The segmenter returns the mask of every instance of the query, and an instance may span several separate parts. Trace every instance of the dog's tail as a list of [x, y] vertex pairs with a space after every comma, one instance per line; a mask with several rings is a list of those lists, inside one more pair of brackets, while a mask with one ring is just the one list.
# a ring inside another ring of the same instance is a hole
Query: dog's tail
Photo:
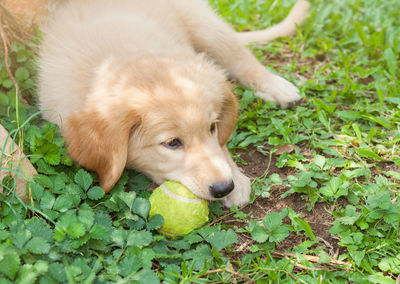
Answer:
[[258, 31], [244, 32], [238, 32], [237, 34], [239, 39], [244, 46], [252, 42], [259, 42], [270, 41], [278, 37], [284, 36], [288, 36], [292, 35], [296, 33], [296, 25], [299, 25], [306, 18], [307, 14], [310, 4], [305, 0], [298, 0], [291, 10], [288, 16], [281, 22], [267, 29]]

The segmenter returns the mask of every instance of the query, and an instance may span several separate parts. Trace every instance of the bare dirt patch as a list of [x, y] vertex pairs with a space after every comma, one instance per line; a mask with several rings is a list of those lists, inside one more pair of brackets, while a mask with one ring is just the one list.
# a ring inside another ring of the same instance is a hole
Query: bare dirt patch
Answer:
[[[249, 219], [262, 220], [267, 213], [274, 212], [279, 212], [286, 208], [292, 208], [301, 218], [309, 223], [315, 236], [319, 241], [318, 246], [326, 246], [325, 251], [334, 257], [344, 250], [337, 243], [338, 241], [336, 237], [328, 232], [333, 223], [333, 217], [329, 212], [330, 204], [322, 202], [317, 202], [311, 209], [307, 206], [307, 202], [304, 195], [295, 193], [290, 195], [285, 198], [280, 197], [290, 188], [283, 186], [276, 186], [270, 190], [270, 197], [264, 198], [259, 197], [251, 204], [243, 208], [243, 212], [247, 214]], [[280, 175], [282, 179], [286, 179], [288, 175], [294, 174], [296, 170], [289, 168], [284, 168], [280, 169], [275, 166], [276, 161], [276, 157], [272, 156], [271, 158], [261, 153], [255, 148], [250, 148], [250, 151], [238, 151], [242, 160], [247, 161], [247, 165], [241, 167], [247, 176], [255, 178], [261, 176], [267, 171], [266, 176], [276, 173]], [[308, 238], [302, 233], [298, 235], [292, 232], [287, 239], [278, 245], [277, 251], [283, 252], [289, 250], [305, 241]], [[247, 253], [251, 245], [256, 244], [248, 234], [239, 234], [239, 240], [233, 249], [236, 253], [238, 257]], [[238, 220], [228, 215], [222, 222], [228, 225], [234, 225], [234, 227], [242, 227], [247, 225], [246, 221]], [[288, 218], [283, 221], [290, 222]]]
[[[316, 70], [326, 69], [321, 73], [325, 75], [332, 71], [330, 67], [326, 68], [324, 67], [330, 64], [331, 60], [330, 55], [322, 52], [312, 55], [307, 56], [302, 56], [301, 52], [297, 53], [293, 51], [289, 45], [285, 43], [279, 50], [280, 51], [275, 53], [269, 52], [263, 50], [262, 53], [265, 58], [261, 63], [265, 66], [272, 65], [278, 70], [286, 66], [291, 66], [296, 61], [294, 73], [301, 81], [311, 79], [315, 73]], [[254, 48], [258, 47], [254, 44]]]

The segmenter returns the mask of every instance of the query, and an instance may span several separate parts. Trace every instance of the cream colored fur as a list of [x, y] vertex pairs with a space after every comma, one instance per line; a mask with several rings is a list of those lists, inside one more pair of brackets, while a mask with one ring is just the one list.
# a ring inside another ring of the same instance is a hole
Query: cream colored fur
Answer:
[[[43, 30], [43, 40], [39, 62], [39, 101], [45, 118], [60, 125], [67, 142], [70, 156], [83, 166], [98, 173], [102, 187], [107, 191], [111, 190], [126, 166], [134, 168], [146, 174], [159, 183], [169, 179], [182, 182], [201, 198], [213, 199], [209, 192], [210, 184], [234, 180], [235, 190], [222, 200], [226, 206], [242, 205], [248, 202], [250, 194], [250, 181], [241, 172], [233, 161], [226, 148], [226, 144], [233, 129], [237, 111], [237, 102], [227, 81], [228, 76], [256, 89], [258, 95], [264, 99], [285, 106], [300, 99], [296, 86], [265, 69], [243, 45], [253, 41], [270, 40], [281, 35], [288, 35], [295, 32], [295, 25], [300, 23], [307, 14], [308, 2], [299, 0], [287, 19], [269, 30], [239, 34], [235, 32], [211, 11], [204, 0], [72, 0], [59, 7]], [[164, 145], [178, 137], [183, 143], [182, 147], [171, 149]], [[215, 131], [209, 131], [214, 122], [217, 126]]]

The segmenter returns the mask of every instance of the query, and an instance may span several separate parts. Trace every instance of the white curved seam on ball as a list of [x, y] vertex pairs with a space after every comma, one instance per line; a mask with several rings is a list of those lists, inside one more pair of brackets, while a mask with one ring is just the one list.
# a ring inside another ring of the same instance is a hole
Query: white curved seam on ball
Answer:
[[169, 196], [184, 202], [193, 203], [200, 203], [202, 200], [198, 198], [194, 199], [191, 199], [186, 197], [180, 196], [170, 191], [162, 184], [160, 186], [167, 195], [169, 195]]
[[171, 236], [175, 236], [178, 234], [173, 234], [173, 233], [165, 231], [166, 230], [159, 229], [160, 232], [167, 234]]

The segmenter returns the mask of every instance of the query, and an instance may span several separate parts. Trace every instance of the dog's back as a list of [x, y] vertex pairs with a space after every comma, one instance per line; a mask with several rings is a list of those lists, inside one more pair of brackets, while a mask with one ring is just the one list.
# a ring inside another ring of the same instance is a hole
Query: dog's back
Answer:
[[78, 1], [74, 0], [60, 6], [49, 19], [48, 24], [44, 26], [43, 31], [44, 37], [39, 59], [39, 96], [41, 109], [46, 110], [44, 117], [53, 122], [60, 124], [60, 119], [67, 117], [74, 111], [78, 110], [83, 106], [85, 95], [90, 92], [96, 69], [107, 60], [120, 60], [139, 57], [143, 54], [174, 54], [181, 55], [186, 52], [191, 53], [192, 51], [184, 30], [181, 26], [172, 5], [168, 5], [168, 1], [114, 0]]

